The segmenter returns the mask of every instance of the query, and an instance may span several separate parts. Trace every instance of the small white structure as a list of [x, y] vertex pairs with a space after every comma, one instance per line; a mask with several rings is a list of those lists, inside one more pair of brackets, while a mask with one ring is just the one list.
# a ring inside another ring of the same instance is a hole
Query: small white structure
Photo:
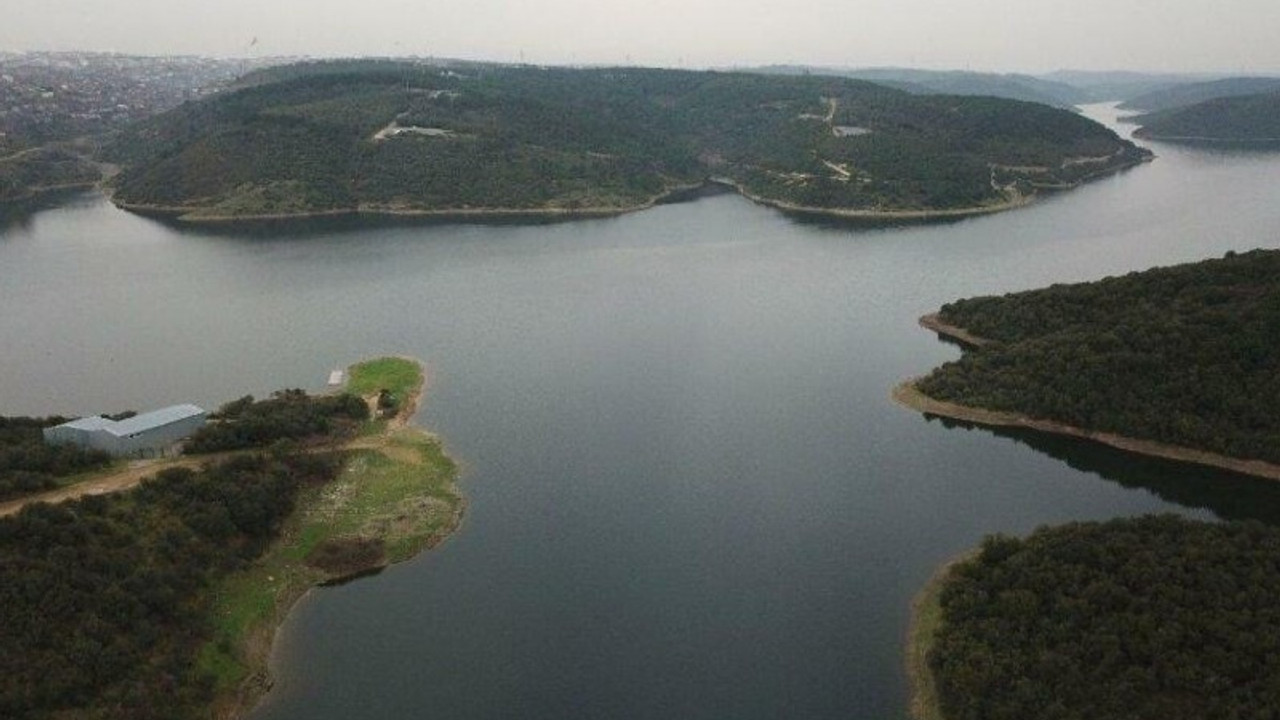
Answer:
[[329, 374], [328, 385], [331, 387], [336, 387], [342, 385], [345, 380], [345, 374], [343, 370], [339, 369], [335, 369]]
[[83, 418], [43, 430], [45, 441], [52, 444], [68, 443], [104, 451], [118, 457], [144, 457], [161, 455], [176, 442], [189, 436], [206, 423], [207, 412], [195, 405], [183, 404], [160, 409], [118, 421], [98, 416]]

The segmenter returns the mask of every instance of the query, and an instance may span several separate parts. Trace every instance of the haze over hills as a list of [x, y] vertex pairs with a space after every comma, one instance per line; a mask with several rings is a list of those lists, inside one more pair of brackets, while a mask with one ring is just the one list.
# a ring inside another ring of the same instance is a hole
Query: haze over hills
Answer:
[[386, 61], [337, 61], [272, 68], [247, 80], [251, 87], [169, 112], [122, 135], [107, 155], [127, 166], [117, 182], [115, 200], [126, 207], [177, 212], [196, 218], [284, 215], [337, 211], [428, 212], [611, 212], [642, 207], [673, 190], [716, 178], [763, 202], [788, 209], [874, 214], [991, 210], [1017, 203], [1041, 190], [1062, 188], [1146, 159], [1147, 153], [1094, 122], [1044, 105], [983, 97], [919, 96], [863, 81], [830, 77], [790, 77], [630, 68], [580, 69], [469, 65], [453, 67]]
[[1152, 112], [1190, 106], [1208, 100], [1270, 92], [1280, 91], [1280, 78], [1272, 77], [1235, 77], [1200, 82], [1186, 83], [1159, 89], [1129, 98], [1120, 107], [1126, 109]]
[[1068, 84], [1087, 94], [1092, 102], [1120, 101], [1154, 91], [1186, 84], [1204, 82], [1220, 77], [1220, 75], [1201, 73], [1153, 73], [1116, 70], [1111, 71], [1059, 70], [1039, 76], [1043, 79]]
[[752, 69], [756, 72], [793, 75], [811, 74], [855, 78], [890, 86], [916, 94], [980, 95], [1036, 102], [1058, 107], [1070, 108], [1093, 99], [1088, 93], [1077, 86], [1025, 74], [1004, 74], [963, 71], [942, 71], [905, 68], [833, 68], [781, 65]]

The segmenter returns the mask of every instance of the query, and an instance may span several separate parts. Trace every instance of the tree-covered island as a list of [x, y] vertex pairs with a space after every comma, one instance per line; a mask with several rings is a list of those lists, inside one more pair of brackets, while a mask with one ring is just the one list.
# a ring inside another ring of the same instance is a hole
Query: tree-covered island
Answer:
[[331, 61], [272, 68], [249, 75], [238, 90], [185, 105], [122, 132], [105, 155], [125, 167], [114, 183], [113, 200], [122, 207], [205, 220], [359, 212], [461, 215], [493, 213], [555, 215], [615, 213], [649, 206], [673, 192], [715, 181], [783, 210], [869, 217], [922, 216], [987, 212], [1023, 204], [1040, 192], [1064, 188], [1148, 160], [1151, 154], [1076, 113], [1037, 104], [985, 97], [916, 95], [863, 81], [831, 77], [796, 77], [629, 68], [580, 69], [464, 64], [444, 66], [392, 61]]
[[[136, 482], [115, 465], [100, 471], [124, 481], [108, 495], [89, 492], [48, 503], [37, 494], [0, 511], [0, 603], [6, 618], [0, 629], [0, 716], [7, 718], [168, 719], [241, 717], [270, 685], [265, 665], [276, 627], [296, 600], [315, 584], [373, 571], [438, 543], [458, 526], [463, 508], [454, 465], [435, 438], [406, 425], [424, 385], [421, 369], [414, 361], [388, 357], [355, 365], [345, 393], [315, 397], [292, 389], [263, 400], [248, 397], [226, 404], [188, 444], [186, 457], [156, 461], [149, 478]], [[0, 426], [35, 458], [30, 429], [51, 421], [11, 420]], [[49, 453], [51, 468], [93, 467], [100, 459]]]

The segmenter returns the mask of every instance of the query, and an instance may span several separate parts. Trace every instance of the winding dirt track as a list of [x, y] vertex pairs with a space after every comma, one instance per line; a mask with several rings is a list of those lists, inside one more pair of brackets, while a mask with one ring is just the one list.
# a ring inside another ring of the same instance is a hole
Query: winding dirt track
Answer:
[[131, 463], [124, 469], [80, 483], [0, 503], [0, 518], [15, 514], [28, 504], [40, 502], [51, 503], [58, 503], [87, 496], [113, 493], [133, 488], [146, 479], [165, 469], [176, 467], [195, 468], [210, 460], [212, 456], [199, 456], [168, 459], [137, 461]]

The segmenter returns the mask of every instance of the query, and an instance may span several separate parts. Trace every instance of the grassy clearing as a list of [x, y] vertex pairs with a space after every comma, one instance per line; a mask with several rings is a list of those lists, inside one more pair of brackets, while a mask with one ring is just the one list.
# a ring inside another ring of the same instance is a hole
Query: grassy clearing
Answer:
[[[219, 701], [216, 716], [233, 718], [248, 710], [255, 698], [268, 687], [266, 666], [274, 631], [296, 600], [316, 585], [405, 560], [443, 540], [458, 526], [465, 504], [455, 485], [457, 469], [437, 438], [415, 428], [394, 428], [383, 421], [377, 435], [362, 437], [339, 450], [347, 455], [346, 466], [335, 481], [302, 491], [296, 508], [274, 546], [250, 568], [229, 578], [216, 593], [213, 609], [214, 634], [198, 658], [199, 669], [215, 677]], [[422, 386], [422, 372], [414, 361], [391, 358], [366, 362], [352, 368], [350, 391], [394, 389], [416, 393], [401, 407], [410, 411]], [[377, 548], [338, 569], [317, 567], [316, 559], [327, 549], [354, 547]]]
[[369, 401], [374, 412], [370, 420], [365, 422], [361, 428], [361, 435], [372, 436], [386, 431], [388, 424], [382, 416], [382, 408], [376, 404], [380, 394], [385, 391], [392, 397], [393, 405], [389, 411], [397, 415], [401, 425], [411, 417], [416, 408], [417, 400], [423, 389], [425, 378], [422, 368], [417, 362], [406, 358], [384, 357], [358, 363], [348, 368], [348, 381], [346, 390]]
[[385, 357], [359, 363], [350, 367], [348, 375], [347, 391], [362, 396], [375, 394], [384, 389], [401, 398], [406, 398], [417, 392], [423, 381], [422, 367], [417, 362], [405, 358]]

